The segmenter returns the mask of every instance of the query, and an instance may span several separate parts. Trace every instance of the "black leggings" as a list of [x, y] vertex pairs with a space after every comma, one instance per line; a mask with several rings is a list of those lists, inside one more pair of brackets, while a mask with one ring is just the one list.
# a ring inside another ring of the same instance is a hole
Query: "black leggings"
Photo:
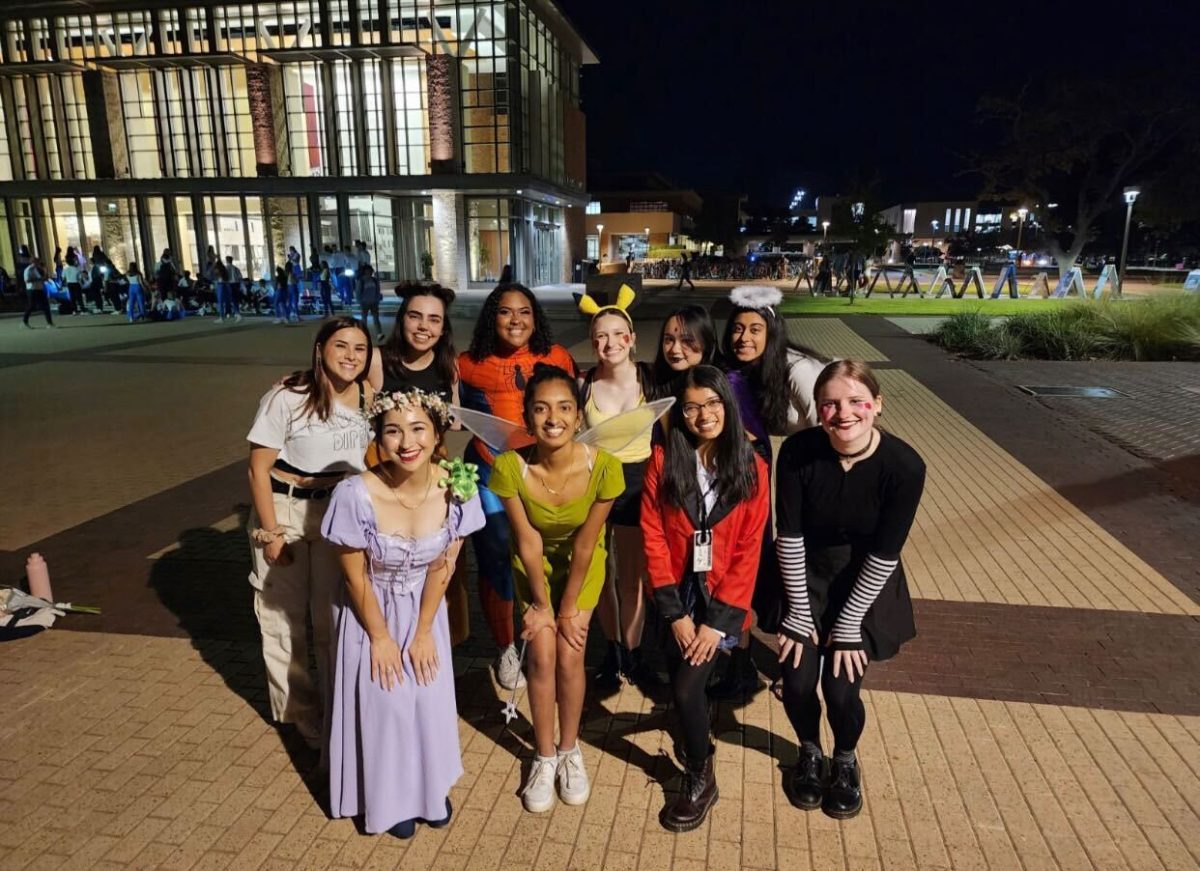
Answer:
[[26, 289], [27, 298], [27, 304], [24, 312], [23, 323], [28, 325], [30, 316], [37, 307], [41, 310], [48, 325], [53, 323], [49, 301], [47, 293], [43, 290]]
[[865, 725], [865, 708], [860, 697], [863, 677], [857, 677], [853, 683], [848, 680], [844, 668], [836, 679], [832, 673], [832, 653], [828, 652], [823, 656], [810, 649], [805, 649], [798, 668], [793, 668], [791, 656], [782, 666], [783, 702], [786, 713], [801, 742], [808, 741], [820, 745], [819, 725], [822, 707], [817, 694], [818, 679], [828, 708], [828, 717], [835, 741], [835, 751], [854, 751]]
[[663, 641], [675, 707], [680, 725], [683, 748], [689, 764], [698, 767], [707, 757], [710, 745], [710, 715], [706, 689], [719, 654], [700, 666], [694, 666], [685, 661], [672, 633], [668, 630]]

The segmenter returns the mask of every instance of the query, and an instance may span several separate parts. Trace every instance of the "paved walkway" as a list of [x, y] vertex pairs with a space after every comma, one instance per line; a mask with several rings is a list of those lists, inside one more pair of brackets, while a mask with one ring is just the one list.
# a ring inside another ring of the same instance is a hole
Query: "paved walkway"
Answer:
[[[512, 730], [504, 730], [486, 644], [474, 637], [455, 652], [465, 775], [454, 790], [455, 821], [443, 831], [423, 830], [410, 843], [359, 834], [352, 822], [325, 818], [312, 754], [265, 722], [265, 686], [245, 577], [243, 435], [264, 385], [305, 359], [312, 332], [251, 323], [224, 330], [203, 322], [135, 327], [93, 319], [37, 334], [2, 320], [0, 466], [12, 497], [0, 525], [0, 565], [12, 579], [31, 548], [48, 554], [60, 598], [103, 604], [102, 617], [69, 616], [50, 632], [0, 648], [0, 867], [808, 868], [1188, 868], [1200, 866], [1200, 624], [1190, 565], [1159, 558], [1138, 525], [1139, 504], [1099, 505], [1085, 491], [1046, 482], [1092, 466], [1065, 448], [1077, 435], [1040, 417], [1035, 399], [1013, 399], [978, 369], [960, 368], [879, 319], [811, 318], [790, 321], [789, 334], [827, 353], [878, 360], [887, 402], [884, 424], [919, 447], [931, 468], [927, 493], [907, 553], [921, 635], [896, 659], [873, 667], [867, 682], [868, 725], [861, 748], [867, 807], [857, 820], [841, 823], [793, 809], [781, 792], [781, 770], [796, 758], [794, 735], [778, 702], [768, 692], [716, 711], [720, 801], [705, 827], [685, 835], [666, 834], [656, 822], [665, 791], [676, 787], [669, 709], [629, 687], [608, 698], [589, 697], [582, 743], [595, 788], [588, 806], [528, 816], [515, 795], [532, 751], [527, 702]], [[680, 297], [665, 294], [638, 311], [642, 347], [652, 347], [663, 310]], [[1142, 493], [1156, 511], [1196, 511], [1171, 492]], [[554, 319], [565, 342], [580, 350], [578, 325], [566, 315]], [[1060, 451], [1054, 469], [1029, 446], [1036, 442]], [[1151, 472], [1119, 486], [1157, 487]], [[1001, 415], [972, 397], [991, 396]]]

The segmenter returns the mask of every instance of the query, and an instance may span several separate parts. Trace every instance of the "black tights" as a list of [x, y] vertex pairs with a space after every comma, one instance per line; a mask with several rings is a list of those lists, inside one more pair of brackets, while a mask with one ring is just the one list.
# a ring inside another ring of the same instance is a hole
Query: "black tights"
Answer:
[[826, 652], [824, 656], [810, 649], [805, 649], [798, 668], [793, 668], [791, 656], [782, 666], [783, 702], [785, 710], [800, 741], [820, 744], [819, 726], [822, 707], [817, 694], [818, 679], [828, 708], [828, 717], [835, 741], [835, 751], [849, 752], [854, 750], [865, 726], [865, 708], [860, 697], [863, 677], [856, 677], [853, 683], [848, 681], [844, 667], [836, 679], [832, 673], [832, 652]]
[[683, 659], [681, 651], [672, 634], [667, 632], [664, 643], [674, 703], [681, 729], [683, 748], [689, 764], [697, 768], [708, 756], [710, 745], [710, 714], [706, 689], [717, 660], [718, 654], [702, 665], [694, 666]]

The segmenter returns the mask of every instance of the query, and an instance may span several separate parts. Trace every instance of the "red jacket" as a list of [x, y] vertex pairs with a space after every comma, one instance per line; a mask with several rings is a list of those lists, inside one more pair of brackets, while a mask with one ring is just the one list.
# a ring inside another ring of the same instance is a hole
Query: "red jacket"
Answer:
[[[712, 598], [707, 611], [707, 623], [725, 634], [736, 634], [749, 627], [751, 602], [759, 566], [763, 537], [769, 518], [770, 481], [766, 464], [756, 454], [757, 489], [749, 500], [730, 506], [719, 498], [710, 518], [713, 540], [713, 570], [703, 576]], [[678, 589], [691, 565], [693, 536], [697, 524], [689, 511], [664, 504], [659, 497], [659, 486], [664, 464], [663, 446], [656, 446], [648, 463], [643, 484], [641, 519], [650, 590], [664, 618], [669, 622], [685, 615]]]

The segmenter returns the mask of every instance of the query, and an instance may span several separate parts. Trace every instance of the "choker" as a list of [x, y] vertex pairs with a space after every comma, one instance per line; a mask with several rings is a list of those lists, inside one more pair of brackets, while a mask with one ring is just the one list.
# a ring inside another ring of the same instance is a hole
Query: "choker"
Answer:
[[853, 460], [862, 457], [871, 449], [874, 444], [874, 432], [873, 430], [866, 446], [862, 449], [854, 453], [846, 454], [834, 450], [841, 460]]

